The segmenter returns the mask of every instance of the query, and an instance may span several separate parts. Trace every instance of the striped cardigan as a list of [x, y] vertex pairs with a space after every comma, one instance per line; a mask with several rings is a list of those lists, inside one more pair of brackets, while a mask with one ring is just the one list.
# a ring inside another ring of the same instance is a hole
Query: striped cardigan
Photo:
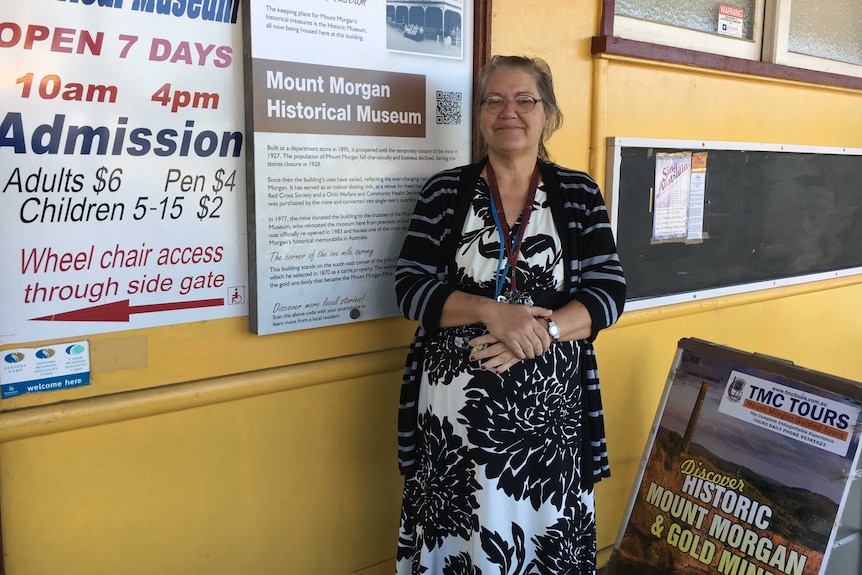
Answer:
[[[453, 280], [456, 272], [455, 251], [482, 169], [487, 161], [487, 157], [480, 162], [440, 172], [431, 177], [422, 189], [401, 250], [395, 273], [395, 290], [399, 307], [405, 318], [420, 321], [408, 351], [402, 382], [398, 422], [399, 446], [399, 467], [402, 474], [410, 475], [416, 468], [415, 450], [416, 444], [419, 388], [426, 338], [437, 330], [445, 301], [457, 288]], [[616, 322], [624, 308], [626, 286], [606, 208], [599, 188], [590, 175], [539, 160], [539, 167], [562, 246], [564, 261], [569, 262], [569, 272], [566, 276], [566, 290], [571, 300], [578, 300], [586, 307], [592, 319], [592, 334], [581, 342], [580, 374], [584, 390], [586, 420], [584, 440], [585, 462], [592, 462], [592, 469], [585, 469], [584, 477], [594, 483], [610, 475], [606, 445], [598, 373], [592, 342], [600, 330]]]

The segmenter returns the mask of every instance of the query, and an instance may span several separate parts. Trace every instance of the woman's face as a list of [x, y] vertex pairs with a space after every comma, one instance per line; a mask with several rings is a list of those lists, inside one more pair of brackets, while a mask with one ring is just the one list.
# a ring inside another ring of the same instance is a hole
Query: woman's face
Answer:
[[508, 155], [524, 153], [534, 155], [538, 154], [540, 140], [545, 126], [546, 118], [543, 105], [540, 100], [530, 112], [518, 112], [513, 104], [514, 98], [525, 95], [540, 98], [534, 78], [524, 70], [513, 68], [497, 71], [489, 78], [483, 97], [499, 96], [507, 101], [503, 109], [497, 113], [488, 112], [483, 106], [481, 112], [480, 127], [490, 152]]

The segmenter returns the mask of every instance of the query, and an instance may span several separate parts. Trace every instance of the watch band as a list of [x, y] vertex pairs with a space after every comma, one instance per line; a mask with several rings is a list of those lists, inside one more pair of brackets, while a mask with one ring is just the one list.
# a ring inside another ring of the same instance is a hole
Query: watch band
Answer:
[[547, 319], [548, 325], [548, 332], [554, 341], [559, 341], [560, 337], [560, 329], [556, 323], [552, 319]]

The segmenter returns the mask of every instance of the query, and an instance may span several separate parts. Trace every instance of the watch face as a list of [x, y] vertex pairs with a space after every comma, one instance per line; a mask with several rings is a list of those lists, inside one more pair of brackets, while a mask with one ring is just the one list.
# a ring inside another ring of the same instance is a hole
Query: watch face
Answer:
[[548, 331], [552, 338], [555, 340], [559, 339], [560, 334], [560, 330], [558, 326], [554, 322], [549, 320]]

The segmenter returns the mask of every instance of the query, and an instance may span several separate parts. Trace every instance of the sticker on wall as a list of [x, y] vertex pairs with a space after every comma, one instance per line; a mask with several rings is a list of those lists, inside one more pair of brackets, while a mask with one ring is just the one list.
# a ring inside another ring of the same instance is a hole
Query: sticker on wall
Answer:
[[0, 398], [5, 399], [31, 393], [36, 393], [84, 386], [90, 384], [90, 367], [89, 342], [85, 340], [30, 348], [13, 349], [2, 351], [2, 370], [0, 370]]

